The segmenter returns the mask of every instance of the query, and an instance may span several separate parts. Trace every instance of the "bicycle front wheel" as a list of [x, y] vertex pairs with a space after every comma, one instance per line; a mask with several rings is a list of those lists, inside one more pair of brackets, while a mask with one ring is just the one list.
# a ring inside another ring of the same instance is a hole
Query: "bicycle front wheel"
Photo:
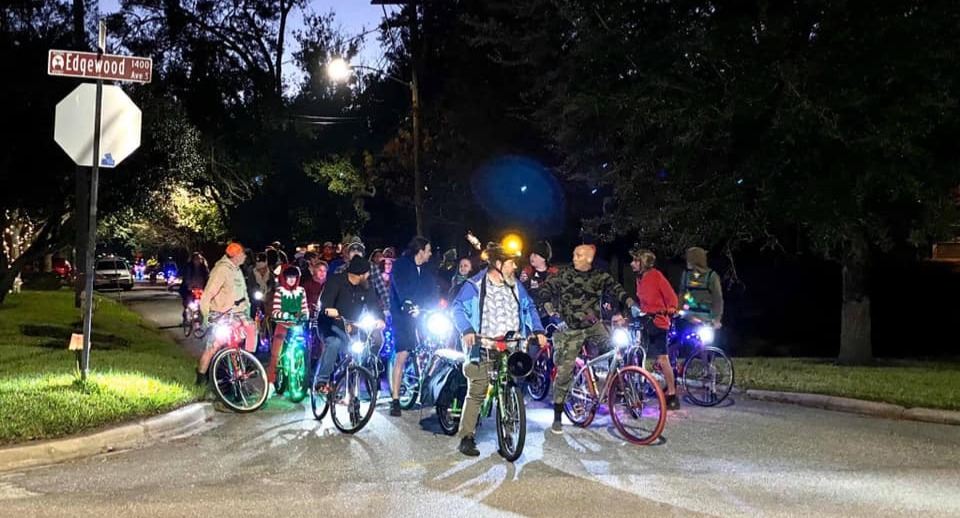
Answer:
[[372, 416], [376, 405], [377, 391], [373, 377], [365, 368], [354, 365], [347, 367], [343, 375], [337, 382], [333, 390], [329, 395], [332, 419], [337, 429], [344, 433], [353, 434], [360, 430], [368, 423]]
[[288, 378], [287, 385], [288, 397], [292, 402], [297, 403], [303, 400], [306, 395], [306, 369], [307, 371], [305, 348], [297, 346], [293, 352], [289, 363], [290, 371]]
[[[399, 393], [399, 403], [402, 409], [407, 410], [413, 408], [418, 400], [420, 392], [420, 369], [416, 354], [411, 351], [407, 356], [403, 368]], [[392, 371], [388, 375], [392, 377]]]
[[226, 348], [216, 354], [211, 363], [210, 374], [210, 380], [214, 393], [225, 405], [235, 412], [244, 413], [251, 412], [261, 407], [266, 400], [268, 396], [266, 371], [260, 362], [255, 356], [244, 350], [237, 348]]
[[634, 366], [628, 366], [612, 374], [608, 396], [608, 403], [611, 419], [617, 429], [629, 443], [647, 445], [657, 440], [662, 433], [666, 420], [666, 399], [656, 380], [644, 369]]
[[328, 394], [320, 392], [317, 389], [320, 366], [319, 361], [318, 363], [313, 378], [312, 385], [310, 389], [311, 408], [315, 419], [319, 421], [324, 418], [329, 408], [328, 399], [329, 401]]
[[499, 399], [497, 417], [497, 431], [499, 450], [500, 455], [508, 461], [513, 462], [521, 456], [525, 444], [526, 422], [524, 401], [519, 387], [511, 384], [501, 387], [502, 392]]
[[714, 406], [726, 399], [733, 387], [734, 381], [734, 370], [732, 362], [729, 358], [721, 349], [714, 347], [706, 347], [700, 351], [692, 353], [684, 365], [682, 381], [686, 393], [693, 403], [700, 406]]

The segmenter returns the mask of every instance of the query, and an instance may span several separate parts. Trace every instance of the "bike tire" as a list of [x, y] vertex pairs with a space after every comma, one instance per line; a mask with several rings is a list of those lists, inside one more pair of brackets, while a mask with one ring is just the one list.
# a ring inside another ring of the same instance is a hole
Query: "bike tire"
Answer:
[[[331, 414], [335, 427], [343, 433], [352, 434], [362, 430], [370, 420], [374, 412], [378, 390], [372, 375], [367, 369], [352, 364], [345, 370], [344, 374], [335, 384], [328, 403], [331, 407]], [[349, 405], [344, 405], [347, 415], [342, 417], [338, 411], [339, 404], [334, 402], [341, 401], [341, 391], [345, 397], [348, 390], [351, 394]], [[366, 410], [361, 409], [359, 401], [361, 397], [360, 390], [362, 386], [366, 387], [366, 398], [369, 398]], [[346, 416], [349, 420], [341, 419]]]
[[[499, 452], [504, 459], [510, 462], [516, 461], [522, 454], [525, 443], [526, 429], [526, 421], [524, 400], [519, 387], [512, 383], [500, 388], [503, 392], [498, 403], [497, 417], [496, 421]], [[515, 429], [507, 431], [512, 423], [516, 423]], [[501, 406], [500, 401], [506, 404]]]
[[[459, 428], [460, 416], [453, 415], [450, 406], [448, 405], [437, 404], [435, 408], [440, 427], [444, 434], [448, 436], [452, 436], [456, 434]], [[461, 413], [463, 406], [461, 402]]]
[[185, 338], [189, 338], [193, 332], [194, 319], [190, 313], [187, 318], [183, 321], [182, 326], [183, 333]]
[[325, 417], [329, 409], [329, 398], [327, 395], [320, 393], [316, 390], [317, 382], [317, 378], [319, 375], [320, 365], [318, 361], [312, 380], [313, 380], [310, 389], [311, 409], [315, 419], [319, 421]]
[[[699, 406], [708, 407], [715, 406], [727, 398], [734, 385], [734, 367], [732, 361], [721, 349], [714, 347], [705, 347], [701, 350], [693, 353], [685, 360], [682, 381], [684, 390], [690, 401]], [[717, 382], [715, 377], [712, 381], [713, 390], [708, 386], [706, 391], [698, 390], [691, 390], [691, 387], [698, 388], [697, 383], [703, 384], [703, 381], [694, 379], [696, 373], [705, 371], [708, 366], [714, 367], [716, 375], [724, 377], [724, 382]], [[709, 355], [710, 359], [708, 363], [698, 369], [698, 364], [703, 363], [701, 354]], [[709, 393], [713, 393], [712, 398]]]
[[408, 355], [404, 364], [401, 379], [401, 386], [399, 392], [399, 401], [400, 407], [404, 410], [409, 410], [413, 408], [419, 400], [421, 375], [420, 367], [415, 354], [412, 350]]
[[289, 373], [287, 387], [287, 395], [290, 400], [295, 403], [301, 402], [306, 396], [306, 372], [307, 368], [306, 361], [305, 348], [297, 346], [291, 361], [291, 372]]
[[[608, 407], [611, 419], [614, 425], [623, 437], [630, 443], [640, 445], [647, 445], [657, 440], [661, 435], [665, 425], [667, 413], [665, 396], [656, 380], [645, 370], [636, 366], [627, 366], [612, 374], [608, 396]], [[624, 414], [628, 413], [638, 420], [649, 414], [645, 411], [649, 403], [654, 402], [658, 407], [649, 412], [652, 422], [644, 426], [641, 433], [634, 426], [627, 426], [617, 409], [620, 397], [624, 397], [629, 408]], [[651, 399], [647, 386], [653, 386], [655, 396]], [[631, 377], [637, 377], [637, 380], [625, 380]], [[639, 410], [635, 407], [639, 403]]]
[[[233, 411], [239, 413], [248, 413], [259, 409], [266, 401], [268, 394], [268, 384], [265, 369], [260, 361], [252, 354], [239, 348], [226, 348], [218, 352], [212, 360], [209, 371], [209, 379], [213, 392], [222, 403]], [[249, 390], [249, 399], [245, 394]]]
[[572, 381], [564, 403], [564, 413], [575, 426], [583, 428], [588, 426], [592, 423], [599, 405], [599, 398], [586, 365], [577, 372]]
[[542, 401], [548, 396], [551, 383], [551, 379], [552, 365], [548, 358], [539, 357], [535, 362], [531, 373], [524, 384], [527, 394], [535, 401]]

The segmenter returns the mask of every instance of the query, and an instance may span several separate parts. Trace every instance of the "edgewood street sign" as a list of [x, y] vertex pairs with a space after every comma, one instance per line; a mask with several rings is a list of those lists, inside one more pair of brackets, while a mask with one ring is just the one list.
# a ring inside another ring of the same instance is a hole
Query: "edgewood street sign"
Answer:
[[[141, 133], [141, 111], [123, 91], [119, 86], [103, 85], [101, 132], [99, 151], [99, 167], [113, 168], [137, 149], [140, 145]], [[78, 86], [57, 105], [55, 120], [55, 140], [74, 161], [77, 165], [92, 167], [93, 163], [95, 106], [96, 102], [96, 84], [85, 83]]]
[[84, 78], [149, 83], [152, 78], [152, 59], [150, 58], [104, 54], [97, 60], [97, 53], [91, 52], [82, 52], [50, 49], [48, 53], [48, 75]]

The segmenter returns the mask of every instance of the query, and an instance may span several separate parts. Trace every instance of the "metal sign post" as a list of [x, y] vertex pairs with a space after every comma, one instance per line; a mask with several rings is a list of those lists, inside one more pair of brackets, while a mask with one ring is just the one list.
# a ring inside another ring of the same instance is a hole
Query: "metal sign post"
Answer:
[[[91, 182], [90, 203], [85, 265], [85, 294], [83, 324], [83, 349], [80, 360], [81, 380], [86, 380], [89, 372], [89, 361], [91, 345], [93, 309], [93, 296], [95, 269], [95, 252], [97, 228], [97, 217], [98, 185], [102, 108], [103, 79], [99, 77], [96, 81], [96, 87]], [[105, 50], [106, 36], [105, 22], [101, 20], [99, 26], [97, 60], [101, 59]]]

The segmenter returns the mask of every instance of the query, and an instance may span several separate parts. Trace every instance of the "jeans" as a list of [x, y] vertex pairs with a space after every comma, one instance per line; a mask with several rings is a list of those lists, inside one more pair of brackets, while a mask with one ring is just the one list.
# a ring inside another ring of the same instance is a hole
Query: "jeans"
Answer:
[[317, 382], [324, 383], [328, 383], [335, 367], [339, 356], [351, 341], [345, 331], [337, 327], [331, 327], [328, 331], [324, 332], [323, 341], [324, 346], [318, 367]]

